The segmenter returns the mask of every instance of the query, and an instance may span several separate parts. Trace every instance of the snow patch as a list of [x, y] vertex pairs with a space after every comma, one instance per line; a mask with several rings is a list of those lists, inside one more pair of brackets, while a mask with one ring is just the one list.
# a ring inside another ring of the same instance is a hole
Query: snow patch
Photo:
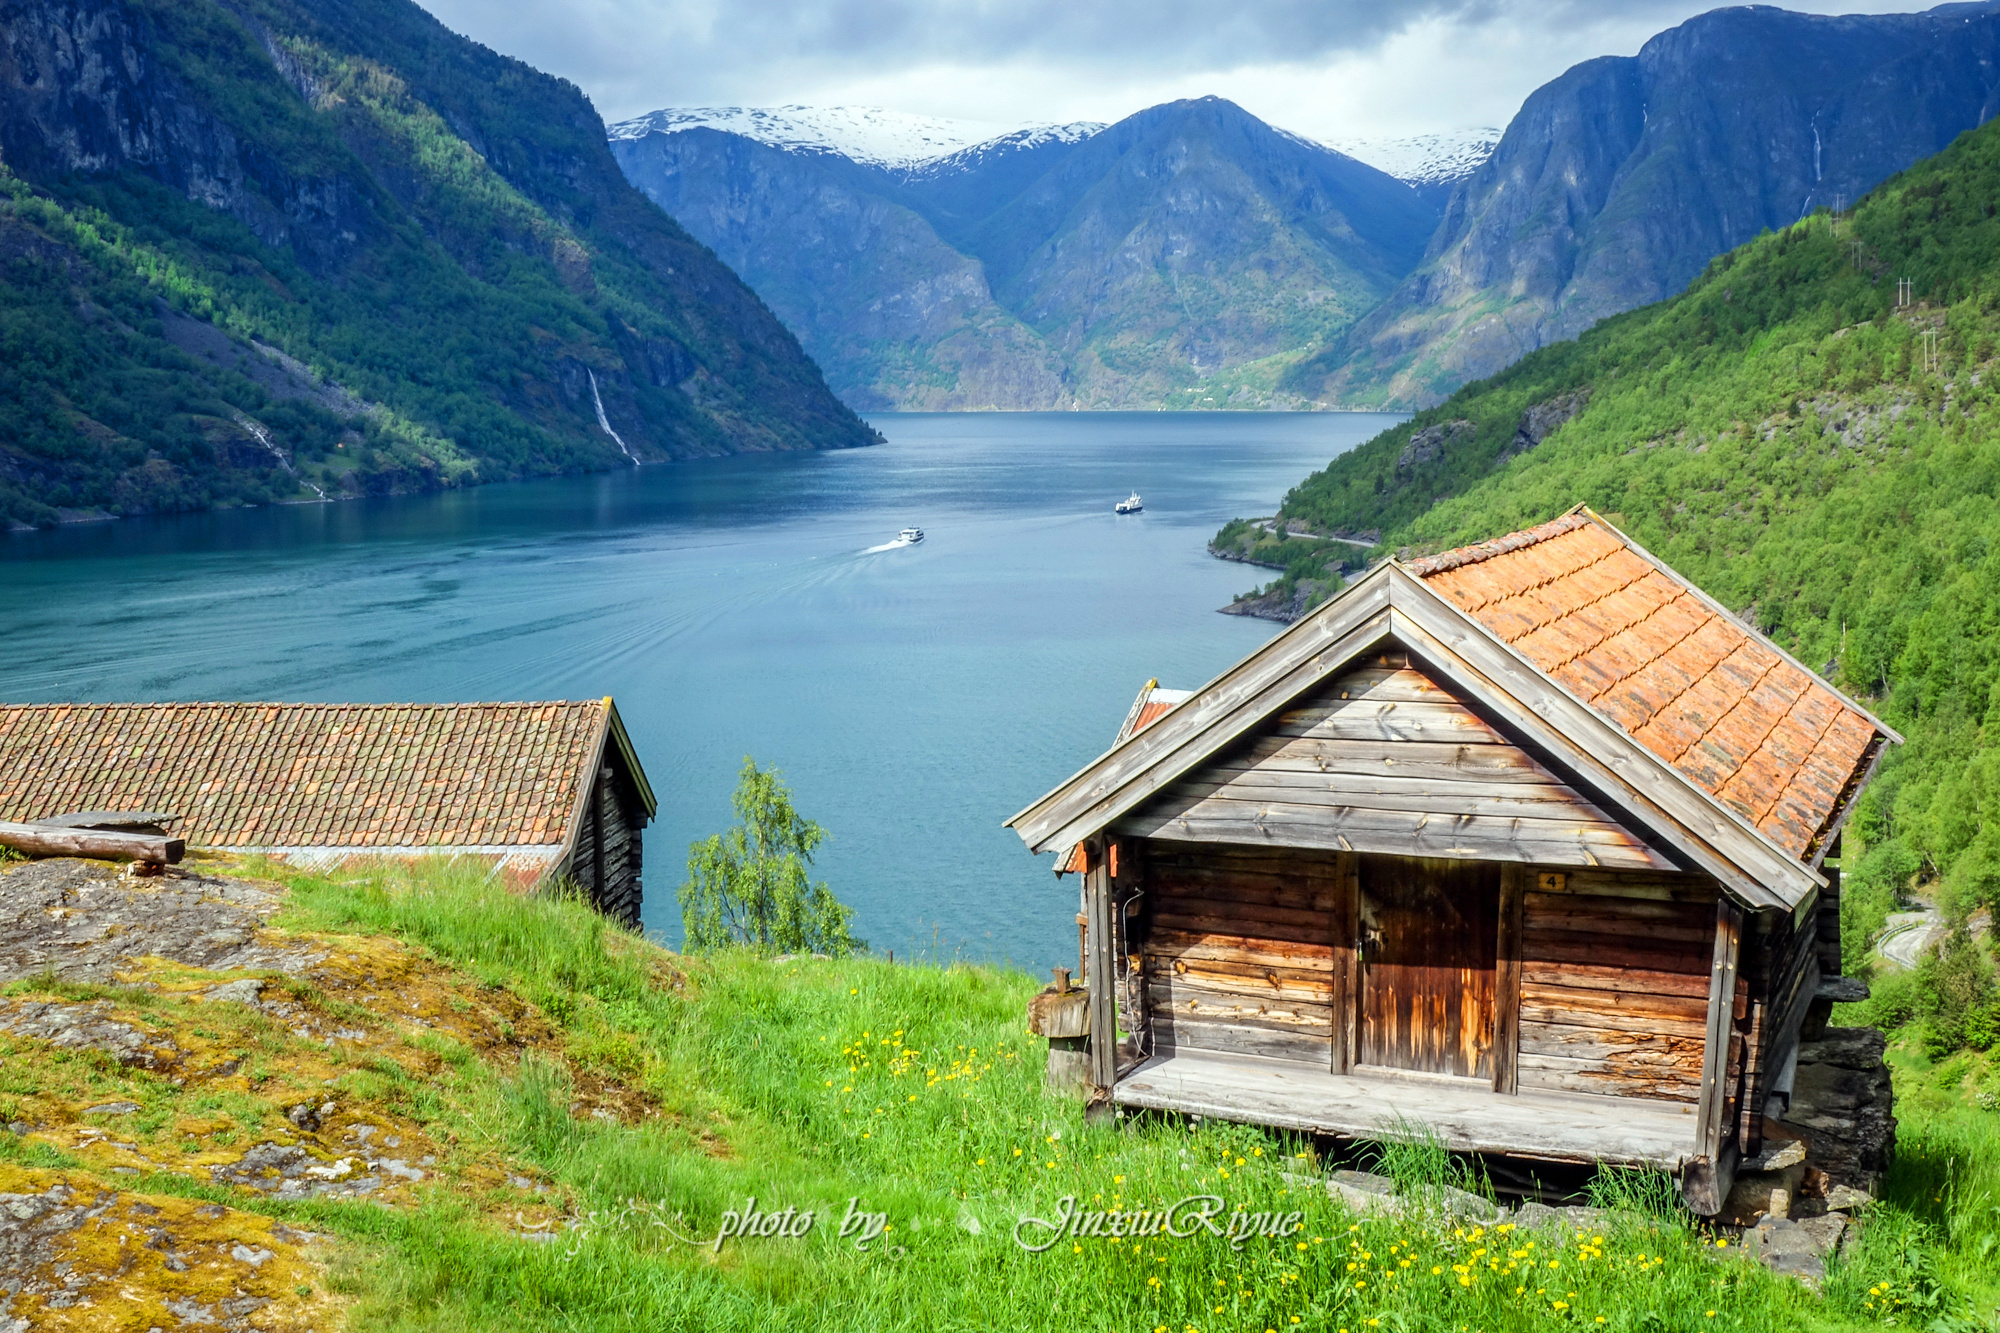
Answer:
[[907, 168], [989, 142], [1027, 135], [1062, 135], [1079, 127], [1023, 125], [1017, 123], [935, 118], [871, 107], [790, 105], [774, 107], [693, 107], [667, 108], [607, 127], [613, 141], [703, 127], [734, 133], [775, 147], [835, 152], [859, 162], [891, 168]]
[[1451, 183], [1469, 176], [1491, 156], [1504, 132], [1491, 126], [1395, 139], [1351, 139], [1326, 141], [1325, 146], [1361, 161], [1413, 186]]

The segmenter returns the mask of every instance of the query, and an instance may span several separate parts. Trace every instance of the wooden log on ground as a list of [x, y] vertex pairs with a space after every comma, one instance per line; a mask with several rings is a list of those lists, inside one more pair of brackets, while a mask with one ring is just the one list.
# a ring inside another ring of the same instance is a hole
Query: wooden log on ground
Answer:
[[0, 844], [34, 856], [74, 856], [101, 859], [138, 861], [172, 864], [181, 861], [185, 850], [184, 839], [159, 835], [117, 832], [0, 822]]

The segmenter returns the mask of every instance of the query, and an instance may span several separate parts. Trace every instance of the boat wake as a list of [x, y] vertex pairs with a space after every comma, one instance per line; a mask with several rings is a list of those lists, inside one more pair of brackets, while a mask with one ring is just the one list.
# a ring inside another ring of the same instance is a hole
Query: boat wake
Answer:
[[901, 538], [897, 538], [888, 542], [865, 549], [860, 554], [874, 554], [907, 547], [917, 544], [913, 541]]

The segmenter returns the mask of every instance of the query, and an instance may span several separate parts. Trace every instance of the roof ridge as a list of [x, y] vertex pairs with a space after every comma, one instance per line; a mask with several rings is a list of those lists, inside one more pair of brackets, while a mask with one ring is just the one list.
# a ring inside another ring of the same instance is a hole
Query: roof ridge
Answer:
[[1409, 561], [1404, 565], [1412, 574], [1422, 578], [1480, 562], [1532, 546], [1593, 523], [1594, 516], [1580, 506], [1549, 522], [1482, 542], [1456, 548], [1436, 555]]

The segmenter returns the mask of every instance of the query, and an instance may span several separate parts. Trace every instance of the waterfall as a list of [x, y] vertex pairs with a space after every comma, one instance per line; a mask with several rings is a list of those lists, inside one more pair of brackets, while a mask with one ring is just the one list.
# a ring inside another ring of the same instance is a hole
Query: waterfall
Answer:
[[593, 371], [587, 370], [592, 388], [597, 420], [601, 429], [616, 442], [621, 450], [636, 466], [640, 466], [640, 461], [609, 423], [601, 398]]

